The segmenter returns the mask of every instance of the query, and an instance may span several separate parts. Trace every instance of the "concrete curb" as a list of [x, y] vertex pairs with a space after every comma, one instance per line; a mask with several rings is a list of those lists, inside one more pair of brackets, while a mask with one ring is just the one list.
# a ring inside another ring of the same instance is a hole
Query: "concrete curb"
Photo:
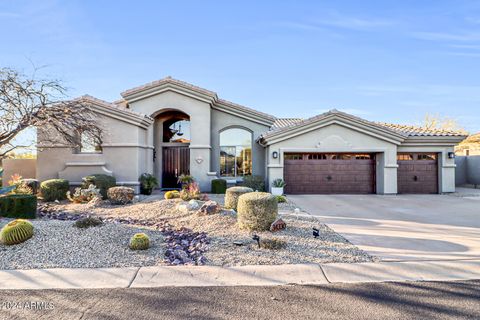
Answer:
[[315, 285], [333, 283], [353, 283], [399, 281], [435, 281], [480, 279], [480, 259], [478, 260], [389, 262], [346, 264], [348, 263], [280, 265], [258, 265], [230, 267], [204, 266], [200, 267], [190, 266], [160, 266], [133, 268], [64, 269], [6, 270], [0, 272], [0, 290], [13, 289], [83, 289], [106, 288], [139, 288], [177, 286], [198, 286], [202, 287], [215, 286], [271, 286], [291, 284], [306, 285]]

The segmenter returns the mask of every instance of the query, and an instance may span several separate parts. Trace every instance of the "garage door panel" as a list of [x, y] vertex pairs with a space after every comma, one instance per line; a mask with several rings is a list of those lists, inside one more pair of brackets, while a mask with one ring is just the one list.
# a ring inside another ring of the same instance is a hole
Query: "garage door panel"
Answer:
[[[437, 160], [422, 160], [422, 153], [402, 153], [396, 158], [401, 159], [397, 161], [398, 165], [397, 178], [398, 193], [408, 193], [429, 194], [438, 193], [438, 164]], [[437, 154], [428, 154], [429, 158], [437, 159]]]
[[375, 192], [375, 162], [373, 154], [370, 159], [355, 159], [355, 156], [351, 156], [345, 160], [341, 159], [338, 155], [317, 153], [319, 154], [297, 155], [294, 156], [300, 160], [284, 160], [284, 176], [286, 184], [285, 191], [288, 194], [323, 194], [346, 193], [351, 194], [360, 193], [362, 194]]

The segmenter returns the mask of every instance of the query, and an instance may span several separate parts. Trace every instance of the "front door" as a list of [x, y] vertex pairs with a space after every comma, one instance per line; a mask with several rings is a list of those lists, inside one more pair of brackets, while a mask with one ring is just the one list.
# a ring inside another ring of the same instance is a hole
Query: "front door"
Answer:
[[190, 166], [190, 151], [188, 146], [184, 146], [180, 147], [166, 147], [162, 148], [162, 188], [180, 188], [180, 184], [177, 183], [178, 177], [182, 174], [190, 174], [189, 168]]

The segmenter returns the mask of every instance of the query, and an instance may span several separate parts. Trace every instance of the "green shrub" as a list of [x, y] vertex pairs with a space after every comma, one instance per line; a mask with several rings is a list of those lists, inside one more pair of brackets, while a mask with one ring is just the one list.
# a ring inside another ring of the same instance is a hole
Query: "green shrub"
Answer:
[[65, 200], [67, 196], [66, 195], [67, 191], [69, 191], [69, 181], [64, 179], [53, 179], [47, 180], [42, 182], [40, 186], [40, 191], [43, 198], [46, 201]]
[[0, 196], [0, 216], [11, 218], [33, 219], [36, 217], [37, 205], [37, 200], [36, 196], [32, 195], [24, 194], [8, 194], [10, 195]]
[[211, 193], [216, 194], [225, 194], [227, 187], [227, 181], [224, 179], [213, 179], [211, 182]]
[[144, 233], [136, 233], [130, 240], [129, 245], [130, 249], [135, 250], [145, 250], [149, 248], [150, 246], [150, 241], [148, 236]]
[[277, 219], [278, 206], [276, 198], [272, 194], [264, 192], [252, 192], [240, 196], [238, 200], [238, 206], [237, 221], [240, 228], [251, 231], [259, 230], [257, 231], [269, 230], [271, 225]]
[[231, 187], [226, 190], [225, 201], [225, 208], [237, 210], [238, 198], [242, 195], [246, 193], [250, 193], [254, 191], [250, 188], [246, 187]]
[[33, 236], [34, 229], [33, 224], [26, 220], [21, 219], [17, 219], [12, 221], [3, 227], [0, 231], [0, 242], [6, 245], [12, 245], [21, 243], [29, 239]]
[[173, 191], [168, 191], [164, 194], [164, 198], [168, 200], [169, 199], [181, 198], [180, 197], [180, 192], [176, 190], [171, 190]]
[[260, 247], [265, 249], [274, 250], [278, 250], [283, 248], [287, 245], [286, 241], [277, 238], [274, 238], [270, 239], [260, 239]]
[[255, 176], [245, 176], [243, 179], [242, 187], [243, 186], [248, 187], [254, 190], [255, 191], [261, 191], [259, 192], [265, 191], [265, 182], [263, 177], [261, 176], [257, 176], [253, 175]]
[[277, 202], [279, 203], [283, 203], [287, 202], [287, 200], [285, 196], [279, 195], [280, 196], [276, 196]]
[[148, 173], [144, 173], [139, 177], [140, 187], [140, 193], [145, 195], [149, 195], [151, 194], [153, 189], [158, 186], [158, 179], [153, 175]]
[[178, 177], [177, 182], [179, 184], [181, 184], [182, 188], [183, 189], [187, 188], [189, 185], [195, 182], [195, 180], [193, 176], [184, 174], [182, 174]]
[[86, 189], [92, 184], [96, 186], [96, 188], [100, 189], [100, 192], [104, 200], [107, 199], [107, 190], [112, 187], [116, 187], [116, 181], [115, 177], [103, 174], [96, 174], [88, 176], [87, 176], [82, 179], [83, 180], [81, 188]]
[[33, 195], [35, 195], [38, 193], [40, 185], [40, 183], [38, 180], [34, 179], [22, 179], [21, 181], [21, 185], [22, 185], [30, 189], [31, 189]]
[[107, 194], [109, 200], [111, 204], [116, 205], [124, 205], [131, 202], [133, 200], [135, 193], [134, 189], [127, 187], [119, 186], [121, 187], [113, 187], [108, 189]]
[[78, 228], [86, 228], [98, 226], [102, 225], [103, 223], [99, 218], [95, 217], [84, 217], [86, 218], [77, 219], [79, 220], [75, 221], [74, 226]]

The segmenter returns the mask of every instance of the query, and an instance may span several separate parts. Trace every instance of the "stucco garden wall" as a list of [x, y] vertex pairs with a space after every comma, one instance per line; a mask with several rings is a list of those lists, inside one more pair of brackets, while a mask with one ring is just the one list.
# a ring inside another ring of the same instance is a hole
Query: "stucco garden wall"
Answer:
[[[396, 156], [397, 148], [395, 144], [380, 139], [338, 124], [332, 124], [297, 136], [283, 141], [272, 144], [268, 147], [268, 176], [269, 186], [277, 178], [283, 178], [283, 165], [284, 153], [289, 152], [358, 152], [373, 153], [377, 154], [377, 193], [382, 194], [395, 194], [397, 191], [397, 169]], [[276, 150], [279, 154], [278, 159], [273, 159], [272, 154]]]
[[456, 166], [455, 175], [456, 173], [456, 182], [457, 186], [469, 184], [476, 185], [480, 185], [480, 156], [457, 156], [455, 160]]
[[36, 159], [4, 159], [2, 162], [2, 168], [4, 169], [2, 182], [3, 186], [6, 186], [13, 175], [18, 174], [22, 176], [22, 178], [36, 178]]

